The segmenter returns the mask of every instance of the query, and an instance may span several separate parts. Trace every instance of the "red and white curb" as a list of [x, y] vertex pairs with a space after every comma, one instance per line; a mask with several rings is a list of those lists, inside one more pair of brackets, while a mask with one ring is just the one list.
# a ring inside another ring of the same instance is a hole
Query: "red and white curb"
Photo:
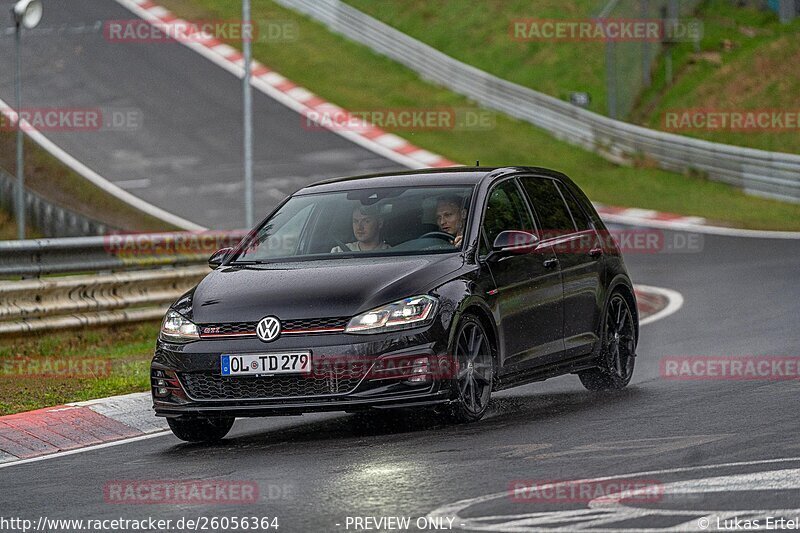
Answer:
[[[601, 216], [609, 222], [630, 225], [744, 237], [779, 238], [800, 239], [800, 232], [782, 232], [728, 228], [709, 225], [703, 217], [686, 216], [643, 209], [596, 205]], [[325, 124], [319, 125], [379, 155], [413, 169], [460, 166], [440, 155], [418, 147], [399, 136], [385, 131], [373, 125], [366, 126], [358, 131], [348, 131]], [[349, 113], [341, 107], [329, 102], [257, 61], [253, 61], [251, 67], [253, 86], [303, 116], [325, 116], [350, 117]], [[198, 33], [179, 42], [200, 54], [240, 78], [244, 76], [244, 60], [241, 51], [207, 34]], [[164, 27], [166, 34], [175, 34], [177, 28], [184, 34], [191, 25], [150, 0], [115, 0], [121, 5], [151, 24]]]
[[692, 225], [706, 225], [706, 219], [698, 216], [687, 216], [661, 212], [646, 209], [606, 206], [595, 202], [594, 206], [603, 219], [612, 222], [622, 220], [652, 222], [661, 222], [673, 225], [675, 224]]
[[687, 216], [644, 209], [607, 206], [594, 203], [595, 207], [604, 221], [617, 224], [657, 228], [674, 231], [683, 231], [724, 236], [782, 239], [800, 239], [800, 232], [789, 231], [757, 230], [734, 228], [711, 225], [705, 218], [694, 216]]
[[683, 296], [679, 292], [669, 289], [637, 284], [634, 286], [637, 302], [637, 308], [639, 312], [639, 325], [643, 326], [664, 318], [678, 311], [683, 305], [684, 301]]
[[153, 416], [151, 394], [147, 392], [117, 396], [83, 402], [78, 402], [0, 417], [0, 467], [24, 461], [28, 462], [44, 456], [59, 455], [84, 449], [139, 438], [164, 431], [167, 427], [166, 420]]
[[[0, 417], [0, 468], [62, 456], [147, 438], [163, 435], [168, 426], [165, 419], [156, 417], [153, 412], [150, 392], [136, 393], [62, 405]], [[641, 325], [647, 324], [673, 313], [681, 307], [683, 299], [679, 293], [667, 289], [636, 285], [636, 291]]]
[[[334, 127], [328, 129], [376, 153], [410, 168], [449, 167], [459, 165], [439, 155], [415, 146], [404, 139], [374, 126], [367, 126], [356, 131], [347, 131]], [[258, 62], [253, 60], [251, 67], [253, 86], [304, 116], [325, 116], [350, 117], [346, 110], [325, 100]], [[239, 77], [244, 77], [244, 59], [240, 51], [208, 34], [198, 33], [179, 42], [195, 51]], [[184, 30], [191, 25], [149, 0], [115, 0], [120, 4], [151, 24], [164, 27], [167, 34], [174, 34], [175, 28]], [[302, 124], [298, 119], [298, 128]]]

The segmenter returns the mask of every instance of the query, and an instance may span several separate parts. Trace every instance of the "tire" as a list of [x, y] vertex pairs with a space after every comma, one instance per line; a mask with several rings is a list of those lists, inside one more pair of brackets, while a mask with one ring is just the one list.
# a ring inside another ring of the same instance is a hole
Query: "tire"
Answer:
[[494, 379], [494, 359], [495, 350], [481, 322], [472, 315], [465, 315], [460, 321], [454, 340], [454, 345], [451, 351], [457, 363], [456, 368], [457, 372], [453, 384], [455, 389], [456, 399], [450, 413], [450, 419], [458, 423], [467, 423], [477, 421], [485, 415], [491, 398], [491, 391]]
[[578, 372], [579, 379], [586, 389], [593, 391], [620, 390], [626, 387], [632, 378], [635, 363], [636, 333], [629, 304], [620, 291], [614, 291], [608, 302], [603, 316], [599, 367]]
[[233, 417], [217, 418], [205, 418], [193, 417], [191, 418], [167, 418], [168, 425], [175, 436], [184, 441], [191, 442], [216, 442], [225, 437], [233, 425], [235, 419]]

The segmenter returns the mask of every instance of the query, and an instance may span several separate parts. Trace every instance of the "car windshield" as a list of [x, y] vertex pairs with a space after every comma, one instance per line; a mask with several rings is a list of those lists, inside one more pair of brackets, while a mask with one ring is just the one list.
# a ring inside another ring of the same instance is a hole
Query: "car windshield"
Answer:
[[240, 249], [230, 264], [306, 259], [344, 259], [367, 255], [404, 255], [453, 252], [461, 249], [463, 231], [466, 226], [472, 186], [424, 187], [419, 186], [365, 189], [294, 196], [275, 212]]

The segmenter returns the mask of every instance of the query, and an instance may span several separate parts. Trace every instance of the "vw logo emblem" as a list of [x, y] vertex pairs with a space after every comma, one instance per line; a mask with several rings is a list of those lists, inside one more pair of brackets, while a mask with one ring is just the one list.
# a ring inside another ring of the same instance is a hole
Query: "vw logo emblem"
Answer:
[[271, 316], [269, 316], [262, 319], [257, 325], [256, 331], [257, 335], [262, 341], [267, 342], [273, 341], [279, 336], [281, 325], [278, 318]]

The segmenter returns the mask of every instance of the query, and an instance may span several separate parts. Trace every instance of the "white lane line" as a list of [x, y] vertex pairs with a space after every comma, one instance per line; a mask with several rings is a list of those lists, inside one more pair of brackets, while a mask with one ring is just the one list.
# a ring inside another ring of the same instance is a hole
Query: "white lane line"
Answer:
[[42, 461], [76, 454], [115, 446], [173, 434], [168, 430], [164, 430], [158, 432], [99, 444], [91, 446], [70, 450], [55, 453], [26, 459], [22, 459], [12, 462], [4, 463], [0, 463], [0, 469], [20, 465], [38, 462]]
[[[149, 215], [185, 230], [198, 231], [208, 229], [195, 223], [166, 211], [126, 191], [103, 177], [69, 154], [27, 123], [23, 122], [28, 137], [68, 167], [102, 190], [137, 209]], [[7, 103], [0, 99], [0, 109], [12, 109]]]
[[[699, 471], [704, 471], [722, 468], [775, 464], [787, 462], [800, 462], [800, 457], [785, 458], [724, 463], [708, 465], [672, 468], [624, 474], [587, 479], [572, 480], [571, 483], [577, 484], [582, 483], [596, 483], [620, 479], [641, 479], [645, 477]], [[426, 517], [459, 517], [458, 513], [468, 507], [498, 499], [507, 497], [510, 492], [506, 491], [465, 499], [441, 506], [428, 513]], [[481, 517], [488, 520], [494, 517]]]
[[646, 325], [664, 318], [675, 313], [682, 307], [684, 300], [683, 295], [675, 290], [645, 285], [635, 284], [635, 289], [640, 290], [644, 292], [657, 294], [666, 298], [668, 302], [666, 307], [639, 321], [640, 326]]

